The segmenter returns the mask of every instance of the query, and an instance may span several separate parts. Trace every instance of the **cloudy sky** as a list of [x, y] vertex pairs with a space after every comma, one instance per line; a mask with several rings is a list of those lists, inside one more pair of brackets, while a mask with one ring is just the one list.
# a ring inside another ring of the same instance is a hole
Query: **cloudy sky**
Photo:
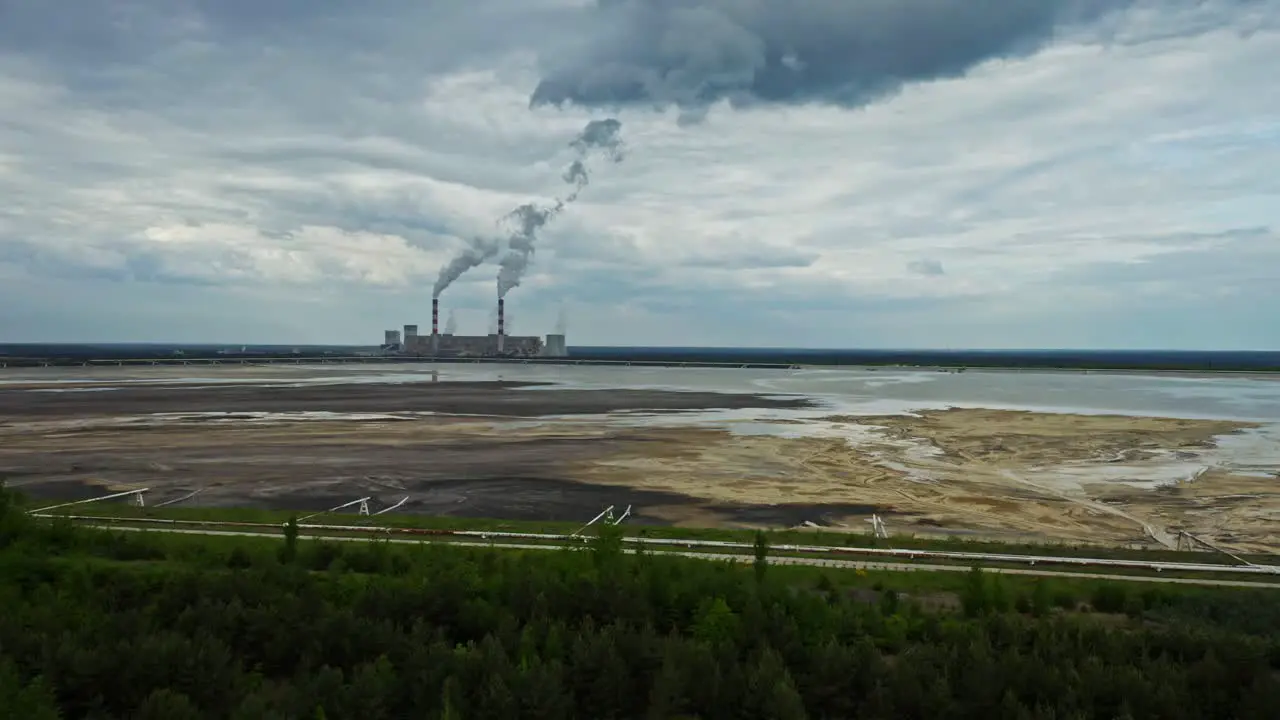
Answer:
[[508, 228], [498, 221], [522, 202], [550, 202], [570, 190], [561, 175], [576, 155], [570, 143], [590, 120], [621, 120], [625, 160], [586, 155], [590, 181], [578, 199], [542, 229], [526, 272], [507, 298], [514, 332], [548, 332], [563, 310], [573, 344], [865, 347], [1035, 347], [1280, 348], [1280, 0], [532, 0], [76, 0], [0, 0], [0, 341], [378, 342], [382, 329], [429, 321], [430, 295], [442, 266], [480, 241], [499, 242], [499, 251], [443, 292], [442, 307], [455, 313], [460, 332], [486, 332]]

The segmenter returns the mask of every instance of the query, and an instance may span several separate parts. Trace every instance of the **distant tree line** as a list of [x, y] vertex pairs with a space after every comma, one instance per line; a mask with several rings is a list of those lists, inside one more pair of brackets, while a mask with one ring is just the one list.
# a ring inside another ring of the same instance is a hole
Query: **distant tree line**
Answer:
[[0, 490], [0, 718], [270, 719], [493, 718], [779, 718], [1273, 718], [1280, 705], [1280, 591], [1193, 590], [1065, 583], [1011, 583], [994, 574], [971, 571], [951, 610], [929, 606], [929, 592], [878, 590], [853, 573], [825, 575], [769, 565], [767, 537], [760, 535], [750, 567], [625, 552], [617, 528], [607, 527], [585, 549], [520, 553], [433, 545], [316, 542], [298, 538], [296, 525], [275, 542], [97, 531], [27, 518]]

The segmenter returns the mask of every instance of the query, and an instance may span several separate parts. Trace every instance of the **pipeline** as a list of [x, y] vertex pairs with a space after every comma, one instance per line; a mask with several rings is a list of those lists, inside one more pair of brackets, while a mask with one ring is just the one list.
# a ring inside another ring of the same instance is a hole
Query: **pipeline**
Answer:
[[[785, 544], [771, 546], [771, 553], [824, 554], [897, 557], [911, 559], [941, 559], [972, 562], [999, 562], [1030, 565], [1045, 564], [1118, 567], [1156, 571], [1259, 574], [1280, 574], [1280, 566], [1264, 565], [1235, 566], [1222, 564], [1173, 562], [1055, 556], [1041, 556], [953, 551]], [[352, 532], [388, 535], [407, 535], [512, 540], [536, 540], [546, 542], [582, 542], [590, 539], [573, 535], [493, 531], [315, 524], [298, 524], [298, 530]], [[39, 514], [34, 517], [58, 517], [83, 521], [116, 523], [135, 522], [169, 525], [191, 525], [205, 527], [282, 528], [281, 524], [210, 521], [194, 521], [152, 518], [107, 517]], [[732, 550], [749, 550], [755, 547], [750, 543], [690, 539], [627, 537], [621, 538], [624, 542], [636, 545], [682, 546], [691, 549], [696, 547]]]

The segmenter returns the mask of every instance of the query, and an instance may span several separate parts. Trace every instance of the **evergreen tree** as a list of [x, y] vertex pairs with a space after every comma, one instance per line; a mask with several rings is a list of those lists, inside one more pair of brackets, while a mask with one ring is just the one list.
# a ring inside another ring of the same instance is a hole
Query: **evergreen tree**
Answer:
[[663, 664], [655, 678], [648, 700], [648, 717], [652, 720], [664, 720], [688, 712], [688, 702], [686, 687], [687, 678], [675, 659], [670, 642]]
[[457, 677], [451, 675], [444, 681], [441, 692], [441, 707], [440, 720], [462, 720], [466, 717], [464, 709], [466, 705], [460, 683]]
[[280, 558], [283, 563], [290, 564], [296, 560], [298, 552], [297, 543], [298, 545], [299, 528], [296, 514], [290, 516], [283, 529], [284, 540], [284, 544], [281, 549]]
[[1052, 608], [1052, 598], [1053, 594], [1048, 579], [1040, 579], [1035, 582], [1032, 594], [1031, 603], [1031, 612], [1037, 617], [1043, 617], [1049, 614]]
[[[908, 717], [1115, 718], [1271, 717], [1280, 705], [1280, 607], [1269, 590], [1168, 587], [1156, 595], [1089, 593], [1102, 605], [1143, 606], [1142, 618], [1049, 612], [1057, 596], [1083, 597], [1096, 583], [1069, 579], [1035, 583], [973, 570], [963, 581], [964, 615], [923, 609], [882, 587], [879, 604], [812, 592], [812, 581], [772, 570], [766, 585], [740, 566], [655, 556], [640, 563], [621, 552], [620, 538], [602, 532], [589, 553], [508, 553], [453, 547], [316, 543], [297, 548], [296, 566], [282, 564], [278, 541], [236, 541], [245, 567], [232, 573], [225, 552], [192, 552], [195, 540], [144, 533], [129, 539], [67, 524], [54, 531], [43, 519], [30, 519], [0, 552], [0, 718], [228, 717], [237, 720], [312, 718], [569, 718]], [[1030, 603], [1030, 614], [1007, 612], [1012, 594]], [[357, 572], [305, 572], [348, 562]], [[924, 589], [934, 580], [923, 573], [907, 581]], [[0, 519], [19, 511], [0, 500]]]
[[167, 688], [162, 688], [154, 691], [148, 695], [133, 715], [134, 720], [201, 720], [203, 716], [199, 710], [186, 695]]
[[490, 718], [508, 718], [515, 717], [517, 706], [515, 700], [503, 676], [494, 674], [487, 677], [481, 694], [477, 703], [477, 713], [479, 717]]
[[965, 614], [971, 618], [985, 612], [991, 607], [988, 582], [980, 566], [974, 566], [967, 575], [961, 597], [962, 604]]
[[607, 523], [602, 523], [597, 526], [596, 536], [591, 541], [591, 548], [593, 560], [598, 571], [612, 575], [616, 574], [624, 554], [623, 549], [624, 531], [620, 526]]
[[60, 716], [55, 696], [43, 677], [38, 677], [31, 681], [24, 683], [15, 665], [6, 658], [0, 657], [0, 718], [10, 718], [26, 720], [57, 720]]
[[766, 533], [762, 530], [757, 530], [755, 534], [754, 543], [754, 560], [753, 567], [757, 582], [762, 582], [768, 567], [769, 541]]
[[694, 636], [712, 645], [730, 644], [736, 640], [738, 632], [738, 618], [722, 597], [715, 597], [704, 604], [694, 629]]
[[7, 546], [12, 540], [29, 531], [28, 517], [21, 508], [21, 499], [18, 493], [7, 487], [5, 478], [0, 477], [0, 548]]
[[805, 720], [808, 716], [802, 699], [795, 687], [789, 674], [784, 673], [781, 677], [775, 680], [766, 697], [762, 708], [763, 712], [759, 717], [768, 718], [775, 720]]

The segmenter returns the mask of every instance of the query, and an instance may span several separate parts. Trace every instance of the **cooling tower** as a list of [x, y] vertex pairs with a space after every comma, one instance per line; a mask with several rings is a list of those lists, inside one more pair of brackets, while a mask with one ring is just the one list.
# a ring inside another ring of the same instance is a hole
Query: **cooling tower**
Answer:
[[546, 336], [543, 355], [547, 357], [565, 357], [569, 354], [567, 352], [566, 337], [564, 334], [550, 334]]

